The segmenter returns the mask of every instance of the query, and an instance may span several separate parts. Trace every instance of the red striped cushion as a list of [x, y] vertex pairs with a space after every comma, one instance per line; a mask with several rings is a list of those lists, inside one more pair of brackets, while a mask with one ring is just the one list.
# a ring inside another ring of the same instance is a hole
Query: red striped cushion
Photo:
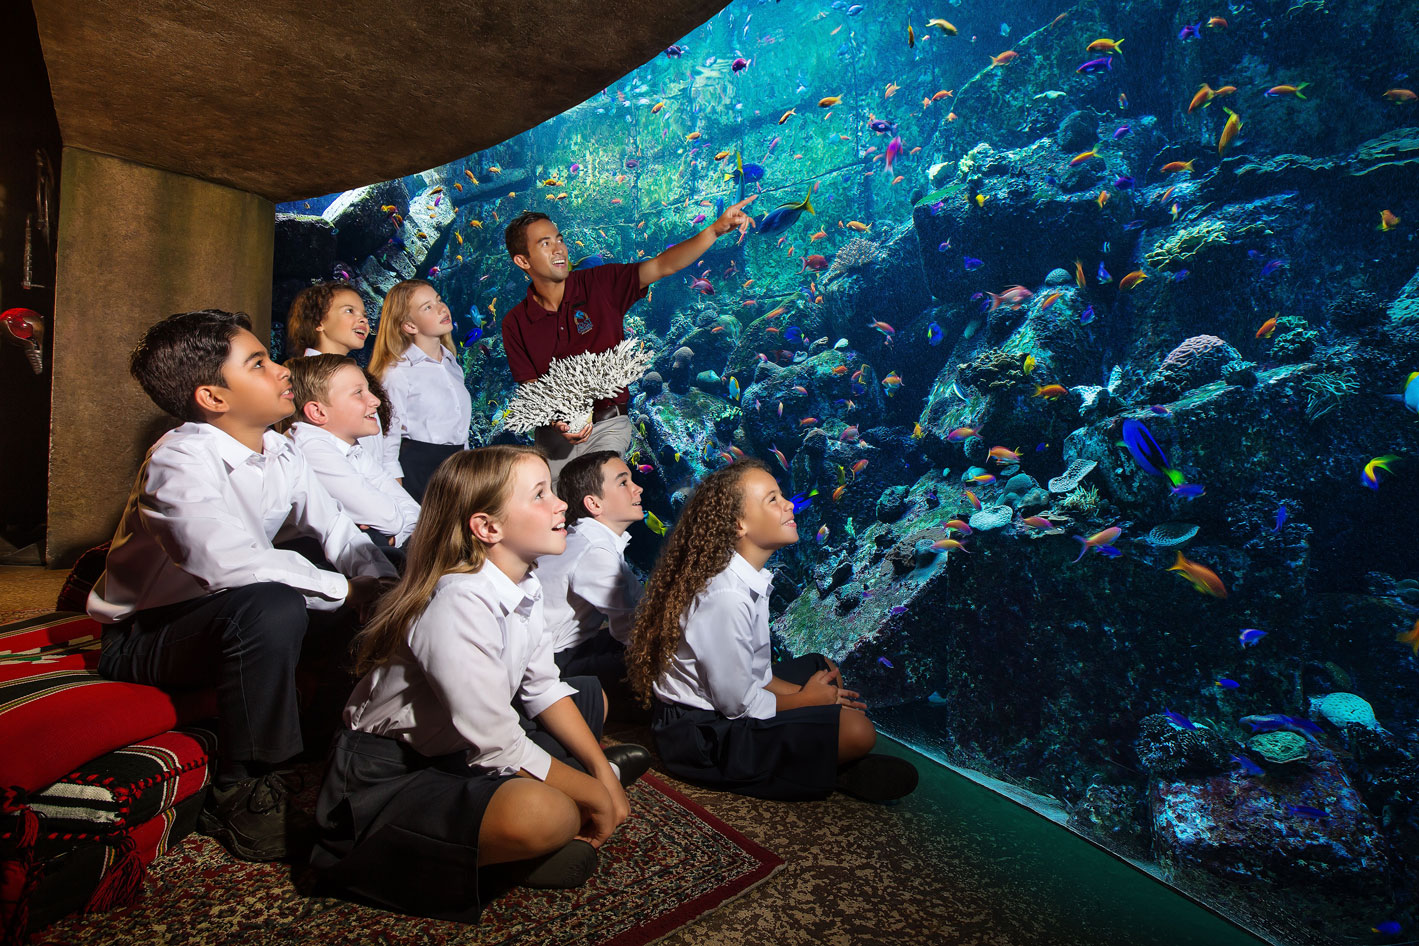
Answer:
[[171, 694], [157, 688], [105, 680], [97, 672], [102, 627], [85, 615], [55, 613], [0, 627], [0, 786], [12, 786], [28, 792], [43, 788], [87, 762], [126, 745], [148, 739], [186, 723], [215, 715], [215, 692], [210, 690]]

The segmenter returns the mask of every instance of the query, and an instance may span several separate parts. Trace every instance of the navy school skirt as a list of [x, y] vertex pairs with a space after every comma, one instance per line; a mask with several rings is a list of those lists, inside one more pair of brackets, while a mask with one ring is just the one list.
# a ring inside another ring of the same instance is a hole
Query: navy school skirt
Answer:
[[460, 444], [438, 444], [403, 438], [400, 443], [399, 460], [403, 473], [401, 484], [414, 500], [421, 503], [424, 491], [435, 470], [448, 457], [466, 448]]
[[[802, 707], [778, 713], [768, 720], [749, 717], [731, 719], [717, 712], [664, 701], [656, 697], [651, 724], [656, 748], [666, 769], [680, 779], [706, 787], [766, 799], [791, 800], [822, 799], [832, 792], [836, 780], [840, 710], [838, 705]], [[810, 654], [774, 665], [774, 675], [801, 686], [817, 671], [829, 669], [821, 654]]]
[[[480, 891], [477, 845], [482, 819], [495, 791], [505, 782], [514, 778], [467, 765], [464, 751], [436, 757], [424, 756], [397, 739], [342, 728], [336, 733], [316, 810], [318, 837], [310, 858], [325, 882], [355, 895], [405, 913], [470, 923], [478, 921], [486, 894], [496, 892], [498, 864], [483, 869], [481, 879], [493, 889]], [[573, 700], [598, 739], [603, 728], [601, 687], [593, 676], [566, 679], [577, 691]], [[555, 738], [514, 704], [529, 738], [565, 764], [586, 771]]]

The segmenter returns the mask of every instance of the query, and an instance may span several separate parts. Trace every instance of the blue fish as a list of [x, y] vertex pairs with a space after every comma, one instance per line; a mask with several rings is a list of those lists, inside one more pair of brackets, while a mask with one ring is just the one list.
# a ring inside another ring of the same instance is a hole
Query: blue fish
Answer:
[[1049, 443], [1042, 442], [1036, 445], [1035, 452], [1042, 452], [1048, 449]]
[[1329, 817], [1328, 812], [1311, 806], [1303, 805], [1294, 805], [1288, 804], [1284, 807], [1288, 813], [1311, 820], [1317, 820]]
[[893, 616], [899, 615], [904, 613], [909, 609], [903, 605], [897, 605], [889, 609], [889, 614]]
[[1111, 558], [1115, 557], [1119, 557], [1123, 554], [1121, 550], [1113, 546], [1096, 546], [1094, 550], [1098, 554]]
[[723, 215], [725, 206], [725, 198], [721, 196], [716, 199], [715, 208], [715, 214], [716, 218]]
[[1178, 35], [1179, 40], [1185, 40], [1199, 38], [1202, 25], [1201, 20], [1197, 24], [1187, 25], [1183, 26]]
[[1395, 935], [1401, 932], [1402, 928], [1401, 924], [1396, 921], [1391, 920], [1382, 922], [1371, 928], [1371, 932], [1379, 933], [1387, 935]]
[[938, 246], [938, 252], [943, 253], [947, 252], [949, 250], [950, 246], [949, 240], [941, 242]]
[[801, 329], [796, 326], [790, 326], [784, 331], [783, 336], [785, 340], [791, 343], [802, 342], [805, 338]]
[[869, 129], [878, 134], [883, 134], [892, 131], [896, 128], [895, 124], [879, 119], [874, 119], [868, 124]]
[[1255, 776], [1261, 776], [1266, 774], [1262, 768], [1245, 756], [1231, 755], [1231, 760], [1236, 763], [1239, 768], [1248, 775]]
[[929, 344], [933, 346], [939, 345], [943, 337], [943, 333], [942, 329], [937, 322], [933, 321], [927, 325], [926, 331]]
[[665, 56], [672, 58], [679, 58], [683, 53], [687, 51], [687, 47], [676, 44], [677, 45], [672, 45], [665, 50]]
[[1268, 632], [1252, 628], [1242, 630], [1239, 634], [1239, 643], [1243, 647], [1253, 646], [1261, 640]]
[[1125, 190], [1132, 189], [1135, 185], [1135, 179], [1129, 175], [1120, 175], [1116, 177], [1115, 184], [1119, 189]]
[[767, 213], [756, 221], [756, 229], [760, 236], [769, 236], [785, 230], [799, 219], [803, 211], [815, 213], [810, 201], [811, 195], [811, 190], [801, 202], [782, 205]]
[[1096, 313], [1092, 305], [1090, 305], [1080, 314], [1079, 321], [1081, 325], [1087, 325], [1094, 321]]
[[864, 8], [863, 4], [855, 4], [848, 7], [846, 11], [847, 15], [851, 16], [855, 16], [861, 13]]
[[1237, 681], [1223, 677], [1216, 680], [1215, 684], [1225, 689], [1235, 689], [1240, 687], [1240, 685]]
[[880, 664], [889, 669], [894, 669], [894, 667], [890, 660], [884, 656], [878, 658], [877, 661]]
[[741, 389], [739, 382], [736, 377], [729, 377], [727, 384], [731, 397], [736, 401], [740, 399]]
[[466, 347], [470, 346], [483, 336], [483, 328], [474, 326], [467, 334], [462, 344]]
[[982, 260], [968, 256], [963, 258], [964, 269], [969, 272], [980, 268], [985, 264]]
[[1314, 736], [1323, 732], [1318, 725], [1309, 720], [1282, 714], [1265, 714], [1243, 716], [1239, 722], [1250, 727], [1254, 733], [1260, 733], [1284, 730], [1297, 733], [1305, 737], [1308, 741], [1319, 744]]
[[1161, 447], [1142, 423], [1132, 418], [1126, 418], [1123, 425], [1123, 442], [1137, 464], [1147, 474], [1168, 479], [1176, 486], [1183, 486], [1183, 474], [1171, 468], [1169, 461]]
[[818, 491], [816, 488], [809, 491], [797, 494], [791, 498], [794, 513], [796, 514], [806, 509], [811, 505], [812, 497], [818, 495]]
[[1195, 730], [1198, 728], [1189, 718], [1182, 714], [1171, 711], [1164, 707], [1163, 715], [1178, 728], [1190, 730]]
[[1125, 124], [1118, 127], [1113, 133], [1113, 139], [1117, 140], [1131, 133], [1131, 127]]
[[1111, 57], [1104, 57], [1097, 59], [1091, 60], [1084, 63], [1076, 69], [1076, 73], [1092, 75], [1101, 73], [1105, 71], [1111, 71], [1113, 58]]
[[1130, 231], [1139, 229], [1146, 225], [1146, 221], [1141, 219], [1134, 219], [1127, 222], [1123, 225], [1123, 230]]
[[1149, 410], [1153, 413], [1159, 416], [1171, 416], [1171, 411], [1166, 406], [1160, 405], [1150, 405]]
[[1279, 505], [1275, 517], [1275, 525], [1272, 531], [1274, 535], [1280, 531], [1286, 522], [1288, 515], [1285, 505]]
[[1268, 262], [1262, 267], [1259, 275], [1265, 277], [1288, 265], [1286, 260], [1282, 259], [1276, 259]]
[[1190, 269], [1181, 269], [1172, 276], [1174, 282], [1180, 282], [1188, 278], [1190, 274]]
[[1105, 268], [1103, 261], [1100, 261], [1097, 271], [1097, 279], [1100, 284], [1105, 284], [1112, 281], [1112, 277]]
[[1205, 487], [1199, 484], [1182, 484], [1171, 488], [1172, 495], [1179, 496], [1184, 499], [1190, 500], [1202, 495], [1205, 493]]

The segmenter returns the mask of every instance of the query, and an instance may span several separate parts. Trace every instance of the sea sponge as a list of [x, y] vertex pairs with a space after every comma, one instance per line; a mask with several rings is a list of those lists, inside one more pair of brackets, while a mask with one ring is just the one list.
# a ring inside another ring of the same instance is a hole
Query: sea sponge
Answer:
[[1096, 461], [1087, 459], [1077, 459], [1072, 461], [1064, 473], [1047, 481], [1048, 489], [1053, 493], [1067, 493], [1073, 490], [1085, 476], [1098, 466]]
[[968, 523], [973, 530], [986, 531], [999, 528], [1011, 522], [1015, 512], [1010, 506], [1004, 505], [985, 506], [970, 517]]
[[1346, 692], [1333, 692], [1322, 696], [1310, 698], [1310, 710], [1312, 714], [1319, 714], [1343, 731], [1348, 723], [1356, 723], [1373, 730], [1381, 730], [1370, 702], [1355, 694]]
[[1306, 759], [1310, 755], [1307, 740], [1299, 734], [1287, 731], [1274, 731], [1256, 735], [1247, 741], [1247, 748], [1269, 761], [1274, 763], [1283, 764]]

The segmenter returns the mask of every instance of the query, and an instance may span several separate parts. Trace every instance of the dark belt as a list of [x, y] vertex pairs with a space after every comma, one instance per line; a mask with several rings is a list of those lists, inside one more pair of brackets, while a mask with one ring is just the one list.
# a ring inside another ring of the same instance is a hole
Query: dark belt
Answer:
[[593, 412], [593, 423], [607, 420], [620, 415], [628, 415], [628, 411], [626, 406], [618, 402], [614, 402], [607, 405], [596, 407]]

